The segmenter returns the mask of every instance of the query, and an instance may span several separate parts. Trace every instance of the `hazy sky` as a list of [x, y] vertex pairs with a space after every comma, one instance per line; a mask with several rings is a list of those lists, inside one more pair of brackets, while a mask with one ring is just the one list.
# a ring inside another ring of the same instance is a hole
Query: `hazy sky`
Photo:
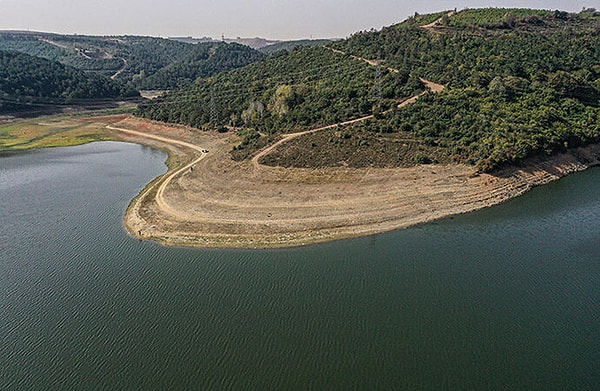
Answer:
[[499, 0], [493, 1], [477, 0], [258, 0], [90, 0], [0, 0], [0, 30], [26, 30], [97, 35], [120, 35], [127, 34], [161, 36], [210, 36], [217, 38], [223, 34], [227, 37], [263, 37], [277, 39], [322, 38], [345, 37], [357, 31], [381, 27], [400, 22], [416, 12], [425, 13], [457, 8], [500, 7], [523, 7], [573, 11], [580, 11], [583, 6], [600, 8], [599, 0]]

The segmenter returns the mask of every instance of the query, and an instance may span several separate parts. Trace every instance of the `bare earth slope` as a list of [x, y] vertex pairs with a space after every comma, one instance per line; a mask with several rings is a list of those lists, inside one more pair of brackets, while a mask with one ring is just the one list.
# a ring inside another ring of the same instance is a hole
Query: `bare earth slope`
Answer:
[[[212, 133], [200, 133], [181, 127], [169, 127], [161, 124], [130, 118], [110, 127], [122, 138], [170, 150], [172, 170], [152, 183], [131, 203], [126, 216], [126, 226], [133, 235], [171, 245], [210, 247], [285, 247], [378, 233], [401, 228], [493, 205], [523, 193], [532, 187], [552, 181], [572, 172], [582, 170], [600, 161], [600, 146], [596, 145], [552, 158], [531, 160], [525, 168], [514, 168], [493, 175], [487, 174], [475, 175], [472, 167], [461, 165], [427, 165], [410, 168], [384, 169], [360, 169], [334, 168], [314, 170], [262, 166], [252, 162], [233, 162], [227, 154], [235, 140], [235, 136]], [[202, 154], [201, 149], [209, 149], [209, 153]]]

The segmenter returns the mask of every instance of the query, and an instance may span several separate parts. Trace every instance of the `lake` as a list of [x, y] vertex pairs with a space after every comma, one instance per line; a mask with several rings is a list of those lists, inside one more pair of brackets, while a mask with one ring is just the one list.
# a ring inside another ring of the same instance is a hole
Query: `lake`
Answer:
[[253, 390], [388, 390], [499, 389], [600, 390], [600, 168], [575, 174], [496, 207], [396, 232], [293, 249], [273, 250], [213, 250], [169, 248], [130, 237], [123, 228], [123, 216], [130, 200], [152, 179], [166, 171], [165, 154], [137, 144], [102, 142], [82, 146], [0, 154], [0, 390]]

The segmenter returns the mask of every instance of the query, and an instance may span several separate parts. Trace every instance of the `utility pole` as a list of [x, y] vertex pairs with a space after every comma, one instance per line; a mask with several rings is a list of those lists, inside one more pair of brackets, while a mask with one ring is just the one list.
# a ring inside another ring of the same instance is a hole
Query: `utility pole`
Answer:
[[381, 91], [381, 52], [379, 52], [378, 55], [376, 69], [376, 74], [374, 83], [373, 96], [375, 99], [380, 100], [382, 96]]
[[210, 113], [210, 120], [211, 124], [215, 127], [217, 126], [218, 118], [218, 114], [216, 104], [215, 93], [215, 89], [214, 84], [211, 88], [211, 92]]

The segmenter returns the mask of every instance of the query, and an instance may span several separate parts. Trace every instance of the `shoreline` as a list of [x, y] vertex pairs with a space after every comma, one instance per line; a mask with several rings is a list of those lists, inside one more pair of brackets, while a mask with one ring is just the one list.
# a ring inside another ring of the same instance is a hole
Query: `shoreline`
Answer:
[[[177, 161], [166, 173], [144, 188], [130, 203], [123, 223], [133, 237], [155, 241], [165, 246], [244, 249], [290, 248], [390, 232], [489, 207], [519, 196], [533, 188], [600, 164], [600, 145], [595, 144], [550, 157], [531, 158], [521, 167], [512, 167], [490, 174], [474, 174], [474, 167], [462, 165], [425, 165], [409, 168], [387, 169], [285, 169], [278, 167], [256, 166], [251, 162], [231, 162], [227, 153], [234, 141], [231, 136], [208, 133], [195, 134], [184, 127], [176, 127], [178, 133], [212, 151], [202, 159], [190, 148], [156, 144], [157, 140], [122, 138], [168, 151], [171, 160]], [[125, 127], [141, 126], [152, 132], [163, 131], [167, 125], [134, 119], [125, 120]], [[156, 203], [157, 188], [168, 178], [171, 183], [161, 189], [162, 202]]]
[[[166, 246], [213, 248], [289, 248], [390, 232], [489, 207], [519, 196], [533, 188], [600, 164], [600, 144], [595, 144], [549, 157], [543, 156], [528, 159], [521, 167], [511, 167], [489, 174], [475, 174], [475, 167], [463, 165], [423, 165], [407, 168], [330, 168], [314, 169], [271, 167], [258, 164], [252, 160], [237, 162], [230, 159], [229, 152], [238, 140], [236, 135], [200, 131], [185, 126], [164, 124], [124, 115], [92, 117], [50, 117], [24, 122], [22, 134], [28, 138], [42, 133], [41, 145], [47, 147], [73, 139], [91, 141], [111, 140], [136, 143], [167, 152], [167, 171], [150, 182], [129, 203], [122, 223], [132, 237], [155, 241]], [[68, 124], [72, 130], [62, 131]]]

